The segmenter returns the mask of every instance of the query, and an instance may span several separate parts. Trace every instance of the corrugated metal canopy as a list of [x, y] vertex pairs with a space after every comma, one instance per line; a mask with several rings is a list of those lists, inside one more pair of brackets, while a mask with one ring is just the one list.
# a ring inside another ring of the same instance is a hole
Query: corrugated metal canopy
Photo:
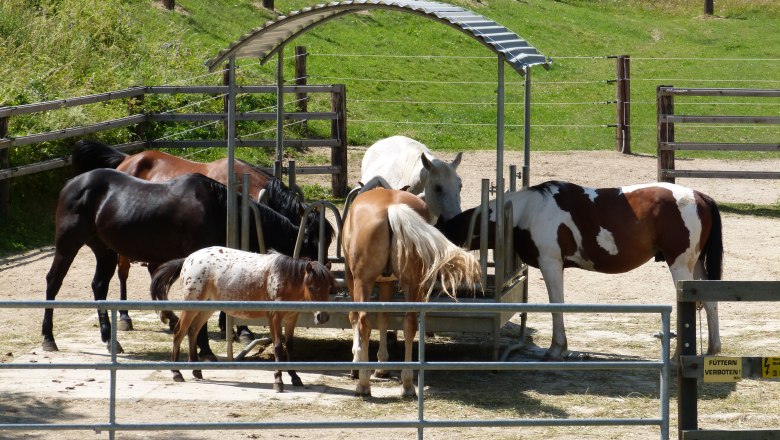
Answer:
[[541, 65], [549, 69], [549, 63], [546, 57], [513, 32], [491, 20], [464, 8], [440, 2], [413, 0], [360, 0], [356, 1], [336, 2], [302, 9], [268, 22], [264, 26], [254, 29], [206, 62], [208, 70], [214, 70], [231, 57], [240, 58], [259, 58], [264, 63], [289, 41], [319, 25], [342, 16], [361, 11], [377, 9], [392, 10], [417, 14], [440, 22], [466, 33], [496, 53], [502, 54], [510, 65], [521, 74], [530, 66]]

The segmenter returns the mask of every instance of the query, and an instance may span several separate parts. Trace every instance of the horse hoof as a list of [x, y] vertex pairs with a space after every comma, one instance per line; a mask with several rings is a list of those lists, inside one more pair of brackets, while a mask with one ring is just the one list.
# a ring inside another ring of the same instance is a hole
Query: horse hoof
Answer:
[[371, 397], [371, 394], [370, 387], [363, 387], [362, 385], [358, 385], [356, 388], [355, 395], [357, 397], [361, 397], [365, 398], [367, 397]]
[[198, 356], [201, 361], [208, 362], [217, 362], [219, 361], [215, 354], [213, 352], [209, 352], [205, 353], [201, 352]]
[[132, 331], [133, 327], [132, 320], [128, 318], [129, 319], [120, 319], [118, 323], [117, 324], [117, 330], [122, 331]]
[[173, 378], [174, 382], [185, 382], [185, 380], [180, 372], [176, 371], [175, 371], [173, 375]]
[[284, 384], [282, 383], [274, 383], [273, 386], [274, 391], [278, 393], [280, 393], [284, 391]]
[[[117, 344], [117, 349], [116, 353], [118, 354], [122, 354], [125, 352], [124, 351], [120, 343], [118, 341]], [[112, 349], [111, 342], [112, 341], [108, 341], [107, 343], [106, 341], [106, 347], [109, 352], [110, 353]]]
[[301, 379], [299, 378], [293, 378], [292, 380], [291, 378], [292, 385], [298, 387], [302, 387], [303, 385], [303, 383]]
[[384, 370], [375, 370], [374, 374], [374, 377], [382, 379], [389, 378], [391, 375], [390, 371]]
[[193, 370], [193, 372], [192, 373], [195, 378], [199, 380], [203, 380], [202, 370]]
[[416, 391], [415, 390], [413, 386], [412, 388], [408, 389], [404, 389], [403, 393], [402, 394], [402, 398], [407, 399], [416, 399], [417, 397]]
[[350, 377], [353, 379], [358, 379], [359, 377], [359, 370], [351, 370]]
[[42, 347], [44, 351], [50, 351], [48, 352], [55, 351], [59, 351], [58, 347], [55, 341], [53, 340], [44, 340], [42, 344]]

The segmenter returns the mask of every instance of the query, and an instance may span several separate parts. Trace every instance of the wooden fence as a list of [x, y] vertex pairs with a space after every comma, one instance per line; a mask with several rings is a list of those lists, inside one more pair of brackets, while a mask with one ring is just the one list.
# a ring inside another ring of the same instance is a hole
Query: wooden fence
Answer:
[[683, 96], [754, 97], [762, 97], [775, 98], [780, 97], [780, 89], [728, 89], [706, 88], [675, 88], [671, 86], [658, 86], [657, 91], [657, 127], [658, 141], [657, 148], [658, 166], [657, 177], [658, 181], [674, 183], [676, 177], [697, 178], [765, 179], [780, 179], [780, 172], [758, 171], [722, 171], [700, 170], [675, 170], [675, 150], [767, 151], [780, 151], [780, 143], [725, 143], [703, 142], [675, 142], [675, 124], [695, 123], [706, 124], [780, 124], [780, 116], [708, 116], [675, 114], [674, 103], [674, 96]]
[[[198, 94], [215, 95], [228, 93], [227, 86], [142, 86], [104, 93], [25, 105], [0, 107], [0, 212], [5, 211], [8, 201], [8, 179], [68, 166], [71, 157], [62, 157], [32, 164], [10, 167], [8, 161], [8, 148], [32, 145], [43, 142], [63, 139], [97, 133], [105, 130], [128, 127], [136, 133], [138, 141], [116, 146], [121, 152], [138, 149], [227, 147], [227, 139], [186, 140], [148, 139], [146, 135], [146, 125], [150, 123], [227, 121], [227, 109], [220, 113], [147, 113], [139, 108], [147, 94]], [[347, 185], [346, 92], [345, 85], [293, 85], [283, 87], [284, 93], [293, 93], [299, 96], [305, 96], [310, 93], [329, 93], [331, 97], [331, 111], [312, 112], [306, 111], [284, 112], [283, 119], [300, 121], [321, 120], [331, 120], [330, 136], [326, 138], [292, 139], [282, 139], [285, 147], [329, 147], [331, 151], [331, 164], [322, 166], [298, 166], [295, 171], [300, 174], [330, 174], [333, 193], [338, 196], [346, 195]], [[90, 104], [128, 99], [129, 116], [82, 126], [14, 137], [8, 130], [9, 119], [13, 117]], [[235, 147], [274, 148], [276, 139], [254, 139], [250, 137], [236, 139]], [[236, 121], [270, 121], [276, 119], [276, 112], [237, 112]], [[252, 94], [276, 94], [276, 86], [259, 86], [246, 85], [237, 87], [237, 93]]]
[[[718, 430], [698, 430], [698, 381], [705, 378], [706, 370], [706, 357], [696, 356], [696, 314], [697, 304], [702, 301], [780, 301], [780, 281], [680, 281], [677, 290], [677, 326], [678, 344], [681, 352], [678, 375], [678, 437], [683, 440], [711, 440], [776, 439], [780, 438], [780, 429], [738, 431]], [[780, 357], [751, 357], [731, 358], [718, 356], [721, 365], [731, 364], [739, 366], [739, 377], [764, 378], [777, 379], [780, 375]], [[776, 401], [769, 405], [768, 410], [775, 411], [775, 407]]]

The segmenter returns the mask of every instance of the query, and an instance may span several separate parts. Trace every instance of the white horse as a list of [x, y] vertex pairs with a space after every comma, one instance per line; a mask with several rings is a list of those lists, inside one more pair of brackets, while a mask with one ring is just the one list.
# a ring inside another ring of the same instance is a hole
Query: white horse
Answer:
[[462, 152], [458, 153], [455, 159], [450, 163], [438, 160], [424, 144], [404, 136], [393, 136], [378, 141], [368, 148], [363, 158], [361, 166], [361, 182], [367, 183], [377, 176], [383, 178], [392, 189], [402, 189], [407, 186], [407, 191], [420, 196], [426, 203], [434, 223], [440, 218], [447, 220], [461, 213], [461, 201], [460, 194], [462, 186], [461, 180], [456, 171], [462, 157]]

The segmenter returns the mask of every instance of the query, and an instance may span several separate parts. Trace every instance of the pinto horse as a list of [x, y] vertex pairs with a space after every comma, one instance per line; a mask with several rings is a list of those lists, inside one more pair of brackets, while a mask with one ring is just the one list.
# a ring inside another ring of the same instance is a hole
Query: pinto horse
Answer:
[[[723, 252], [721, 219], [718, 207], [712, 198], [695, 190], [669, 183], [654, 183], [613, 188], [592, 189], [566, 182], [550, 181], [505, 195], [505, 200], [513, 203], [513, 238], [515, 251], [522, 260], [541, 271], [548, 293], [550, 303], [564, 303], [563, 269], [570, 266], [603, 273], [623, 273], [635, 269], [655, 256], [655, 261], [666, 261], [675, 284], [680, 280], [704, 279], [721, 280]], [[553, 331], [552, 342], [544, 357], [560, 361], [569, 354], [562, 313], [553, 313]], [[474, 208], [451, 220], [436, 226], [455, 243], [465, 243], [468, 223]], [[721, 348], [719, 332], [717, 302], [704, 302], [709, 330], [708, 354], [718, 354]], [[495, 224], [495, 200], [490, 203], [490, 223]], [[473, 249], [479, 249], [479, 236], [466, 246]], [[488, 241], [493, 248], [493, 227]]]
[[461, 199], [460, 194], [462, 187], [461, 179], [456, 172], [462, 157], [462, 152], [459, 152], [453, 162], [449, 163], [437, 159], [425, 145], [415, 140], [402, 136], [392, 136], [378, 141], [369, 147], [365, 153], [361, 165], [361, 182], [368, 183], [377, 176], [383, 178], [385, 187], [396, 189], [404, 189], [421, 197], [426, 203], [434, 221], [440, 217], [444, 220], [450, 219], [461, 212]]
[[[186, 256], [203, 247], [225, 244], [227, 227], [226, 223], [227, 193], [225, 186], [200, 174], [188, 174], [163, 182], [148, 182], [106, 167], [81, 174], [67, 182], [60, 192], [56, 210], [55, 252], [51, 267], [47, 275], [46, 299], [53, 301], [60, 289], [64, 278], [81, 247], [86, 244], [95, 255], [96, 267], [92, 288], [95, 300], [105, 300], [110, 282], [117, 265], [117, 254], [124, 255], [133, 260], [147, 262], [152, 271], [161, 263]], [[299, 228], [284, 217], [266, 206], [250, 202], [258, 206], [267, 247], [292, 255]], [[42, 326], [44, 351], [54, 351], [58, 349], [53, 336], [53, 309], [46, 309]], [[319, 234], [304, 239], [301, 256], [317, 258]], [[98, 311], [102, 341], [110, 342], [110, 324], [107, 311]], [[208, 339], [205, 330], [201, 336], [200, 347], [204, 357], [215, 358], [208, 345]], [[250, 228], [250, 250], [259, 251], [258, 237], [254, 228]]]
[[[407, 301], [414, 302], [427, 301], [438, 279], [444, 292], [454, 297], [459, 286], [463, 283], [472, 290], [480, 276], [479, 264], [472, 254], [454, 245], [428, 222], [431, 218], [425, 203], [421, 199], [405, 191], [377, 188], [360, 194], [355, 198], [345, 219], [342, 240], [347, 288], [355, 302], [367, 302], [375, 284], [379, 283], [379, 301], [392, 301], [394, 280], [398, 281]], [[371, 328], [367, 312], [361, 311], [349, 314], [353, 330], [353, 362], [367, 362]], [[417, 330], [416, 313], [408, 312], [404, 321], [405, 361], [412, 361], [413, 340]], [[379, 361], [388, 361], [387, 340], [388, 315], [379, 312], [377, 322], [380, 333]], [[356, 395], [370, 396], [370, 372], [360, 369]], [[411, 370], [403, 370], [401, 374], [404, 397], [416, 396]], [[387, 373], [378, 369], [375, 374], [380, 377]]]
[[[153, 274], [151, 286], [152, 298], [166, 301], [171, 286], [177, 278], [181, 278], [182, 291], [186, 300], [243, 301], [328, 301], [330, 292], [335, 288], [335, 279], [328, 267], [318, 262], [292, 258], [278, 253], [258, 254], [217, 246], [202, 249], [184, 258], [164, 263]], [[268, 322], [274, 349], [275, 361], [280, 362], [285, 351], [287, 355], [286, 360], [291, 361], [293, 350], [293, 336], [299, 313], [282, 311], [235, 311], [225, 311], [231, 316], [249, 319], [265, 317]], [[214, 312], [183, 310], [174, 331], [172, 361], [178, 362], [181, 343], [186, 333], [189, 343], [189, 362], [197, 362], [196, 335]], [[281, 370], [276, 370], [274, 374], [274, 390], [281, 393], [284, 389]], [[328, 312], [316, 311], [313, 316], [315, 324], [325, 324], [329, 318]], [[293, 386], [303, 386], [302, 382], [296, 371], [289, 372]], [[179, 370], [173, 370], [175, 382], [183, 382], [184, 378]], [[202, 380], [201, 370], [193, 370], [193, 376]], [[282, 341], [282, 329], [284, 325], [284, 345]]]
[[[76, 175], [97, 168], [113, 168], [135, 177], [150, 181], [165, 181], [182, 174], [199, 173], [211, 178], [223, 184], [227, 184], [227, 159], [223, 158], [207, 163], [195, 162], [155, 150], [148, 150], [133, 155], [129, 155], [96, 141], [82, 140], [74, 145], [72, 153], [72, 162]], [[234, 160], [234, 170], [238, 175], [248, 174], [250, 178], [249, 196], [259, 202], [262, 188], [266, 190], [268, 206], [286, 217], [295, 224], [299, 225], [307, 205], [298, 198], [296, 193], [285, 185], [282, 181], [260, 169], [240, 160]], [[130, 260], [120, 254], [117, 273], [120, 283], [120, 300], [126, 300], [127, 295], [126, 281], [129, 275]], [[307, 218], [306, 236], [318, 233], [320, 220], [317, 212], [312, 212]], [[132, 330], [132, 322], [127, 311], [120, 311], [120, 329]], [[326, 222], [327, 248], [335, 232], [330, 223]], [[243, 190], [240, 178], [238, 190]]]

